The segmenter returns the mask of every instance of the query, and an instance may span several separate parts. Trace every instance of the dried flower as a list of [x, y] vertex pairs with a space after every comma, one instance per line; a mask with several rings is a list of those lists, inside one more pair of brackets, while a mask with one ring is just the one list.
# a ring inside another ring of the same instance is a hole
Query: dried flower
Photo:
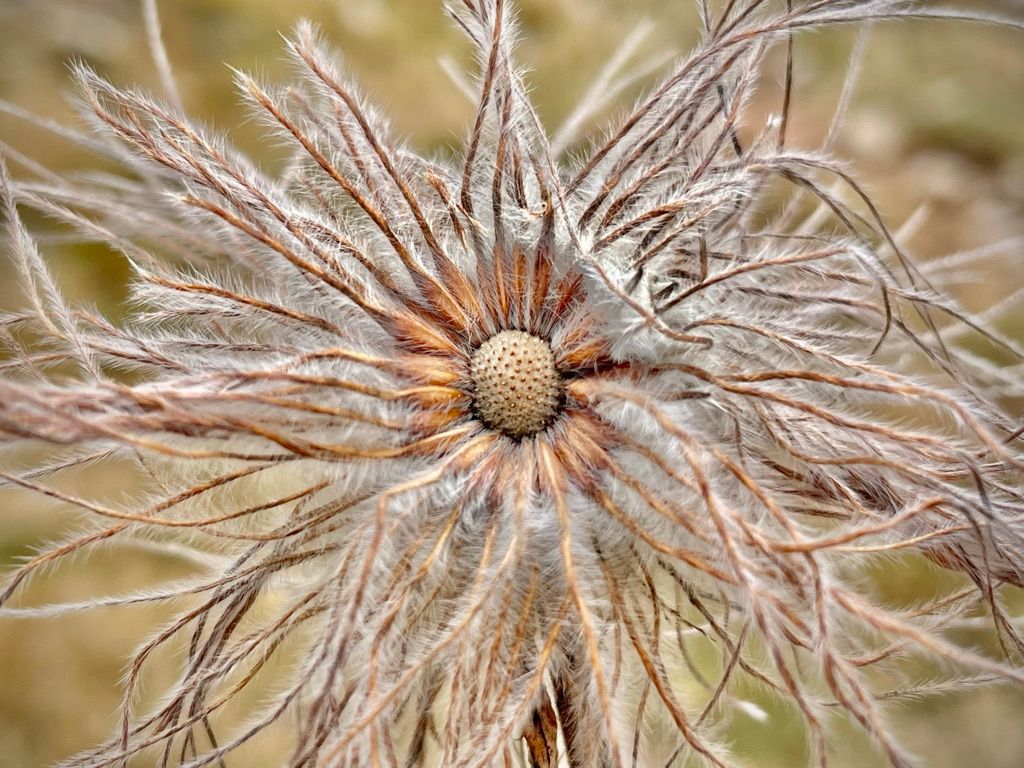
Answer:
[[[912, 763], [885, 718], [872, 668], [912, 655], [946, 660], [953, 679], [1024, 681], [1023, 645], [997, 589], [1024, 582], [1021, 418], [1004, 411], [1024, 350], [960, 308], [930, 271], [906, 256], [852, 176], [831, 156], [786, 148], [787, 108], [746, 143], [738, 127], [768, 50], [802, 28], [885, 18], [958, 15], [884, 0], [729, 3], [717, 17], [702, 2], [703, 42], [578, 164], [558, 162], [513, 65], [514, 16], [503, 0], [451, 0], [447, 9], [478, 49], [480, 105], [460, 162], [429, 161], [398, 144], [305, 25], [288, 44], [304, 81], [278, 92], [239, 72], [239, 87], [296, 153], [285, 175], [273, 179], [184, 117], [162, 54], [168, 103], [115, 87], [82, 65], [75, 72], [102, 133], [70, 136], [122, 163], [131, 175], [16, 182], [3, 172], [3, 203], [28, 307], [4, 314], [0, 330], [10, 358], [0, 388], [0, 435], [14, 449], [33, 439], [63, 447], [53, 462], [0, 478], [90, 512], [94, 529], [35, 557], [9, 576], [5, 605], [40, 567], [105, 544], [178, 534], [202, 567], [191, 582], [77, 606], [3, 609], [36, 615], [97, 605], [188, 599], [176, 618], [139, 649], [128, 671], [121, 723], [111, 740], [65, 764], [120, 767], [141, 754], [157, 765], [224, 765], [224, 758], [291, 710], [298, 714], [289, 766], [592, 766], [735, 765], [719, 734], [744, 685], [777, 694], [800, 712], [815, 765], [827, 762], [829, 712], [840, 711], [870, 735], [895, 767]], [[138, 312], [125, 328], [66, 304], [17, 211], [32, 206], [121, 251], [135, 269]], [[974, 587], [906, 613], [879, 606], [861, 585], [861, 567], [879, 554], [910, 549], [968, 575]], [[124, 457], [151, 477], [145, 505], [105, 505], [60, 489], [51, 478], [79, 466]], [[241, 730], [214, 735], [218, 712], [287, 647], [297, 661], [285, 684]], [[150, 711], [134, 711], [142, 669], [156, 650], [180, 636], [188, 640], [180, 678]], [[956, 644], [946, 632], [973, 609], [987, 610], [1003, 644], [1002, 661]], [[693, 636], [720, 649], [719, 663], [692, 658]], [[780, 182], [796, 193], [780, 210], [770, 208]], [[159, 39], [153, 3], [146, 2], [150, 31]]]

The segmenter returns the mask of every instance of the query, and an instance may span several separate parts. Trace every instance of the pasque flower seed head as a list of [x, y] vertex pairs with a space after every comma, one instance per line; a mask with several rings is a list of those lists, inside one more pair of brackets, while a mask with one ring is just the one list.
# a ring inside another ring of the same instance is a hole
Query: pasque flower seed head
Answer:
[[482, 344], [471, 357], [471, 372], [474, 406], [480, 417], [487, 426], [512, 437], [521, 437], [534, 435], [552, 422], [558, 413], [563, 392], [553, 353], [547, 342], [535, 336], [520, 331], [508, 330], [497, 334]]
[[[786, 702], [805, 729], [811, 763], [824, 766], [835, 744], [830, 727], [838, 713], [868, 734], [891, 765], [912, 764], [886, 717], [885, 704], [928, 691], [928, 684], [889, 688], [873, 672], [908, 656], [942, 660], [947, 677], [931, 688], [998, 679], [1024, 685], [1023, 640], [999, 593], [1024, 581], [1024, 461], [1020, 415], [1007, 408], [1019, 394], [1024, 350], [987, 316], [971, 316], [943, 286], [949, 264], [971, 264], [972, 253], [932, 263], [914, 260], [850, 172], [828, 152], [792, 149], [786, 138], [792, 81], [786, 77], [779, 118], [743, 123], [771, 50], [803, 29], [892, 18], [966, 15], [890, 0], [700, 3], [702, 43], [576, 160], [561, 152], [615, 87], [601, 88], [549, 142], [514, 60], [515, 16], [505, 0], [452, 0], [444, 5], [479, 53], [476, 112], [457, 158], [428, 160], [397, 141], [307, 24], [288, 43], [301, 82], [278, 90], [239, 72], [239, 89], [294, 155], [285, 171], [273, 177], [182, 113], [150, 0], [148, 19], [167, 100], [116, 87], [83, 65], [74, 68], [97, 131], [56, 130], [125, 172], [59, 177], [28, 162], [29, 179], [0, 178], [12, 259], [25, 292], [24, 306], [1, 314], [0, 439], [8, 451], [45, 442], [54, 454], [38, 467], [0, 469], [0, 482], [84, 509], [93, 527], [22, 564], [0, 595], [5, 616], [73, 611], [88, 605], [17, 606], [25, 582], [48, 565], [107, 546], [148, 543], [195, 566], [191, 580], [91, 604], [166, 603], [179, 612], [132, 657], [115, 734], [67, 766], [223, 765], [276, 722], [292, 716], [287, 767], [738, 766], [722, 733], [733, 711], [760, 711], [751, 697]], [[31, 207], [122, 253], [135, 271], [134, 315], [121, 326], [66, 302], [20, 216]], [[911, 553], [967, 575], [963, 590], [902, 612], [875, 599], [863, 573], [881, 555]], [[74, 493], [54, 478], [119, 461], [137, 468], [147, 499], [112, 503]], [[137, 694], [153, 654], [180, 639], [180, 673], [159, 702], [141, 705]], [[288, 671], [243, 725], [229, 728], [221, 713], [283, 656]], [[986, 612], [1003, 648], [998, 658], [959, 645], [954, 631]]]

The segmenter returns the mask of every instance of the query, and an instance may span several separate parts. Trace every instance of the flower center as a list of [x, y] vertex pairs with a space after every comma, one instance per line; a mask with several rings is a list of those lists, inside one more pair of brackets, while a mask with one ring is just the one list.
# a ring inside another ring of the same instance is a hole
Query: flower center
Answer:
[[548, 343], [540, 338], [521, 331], [503, 331], [490, 338], [477, 349], [471, 360], [471, 375], [474, 387], [474, 407], [480, 419], [490, 428], [516, 438], [534, 435], [549, 425], [559, 412], [563, 393], [561, 378], [555, 367], [554, 355]]

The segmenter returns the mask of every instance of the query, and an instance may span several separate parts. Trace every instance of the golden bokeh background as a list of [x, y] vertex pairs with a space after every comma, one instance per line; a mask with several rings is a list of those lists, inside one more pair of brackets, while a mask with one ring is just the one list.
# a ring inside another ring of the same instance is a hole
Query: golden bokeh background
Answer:
[[[897, 225], [925, 204], [927, 219], [908, 245], [920, 259], [1024, 235], [1024, 33], [961, 24], [903, 22], [874, 29], [851, 112], [836, 149], [873, 193], [889, 222]], [[473, 109], [441, 70], [439, 56], [467, 65], [471, 52], [432, 0], [164, 0], [160, 4], [169, 54], [190, 112], [206, 124], [229, 132], [233, 142], [271, 169], [281, 162], [281, 148], [249, 114], [234, 90], [227, 63], [281, 83], [292, 75], [280, 39], [302, 16], [317, 21], [371, 98], [392, 117], [394, 130], [424, 152], [446, 154], [458, 145]], [[39, 768], [111, 735], [121, 678], [132, 649], [167, 618], [166, 607], [137, 607], [56, 618], [0, 622], [0, 768]], [[137, 0], [0, 0], [0, 98], [62, 123], [79, 125], [67, 62], [82, 59], [117, 83], [159, 89], [148, 53]], [[523, 32], [519, 58], [529, 65], [531, 89], [545, 124], [557, 128], [621, 39], [644, 17], [655, 21], [644, 52], [686, 51], [695, 38], [695, 16], [688, 0], [519, 0]], [[895, 709], [898, 732], [929, 768], [1019, 768], [1024, 762], [1024, 691], [998, 687], [966, 690]], [[33, 582], [22, 602], [34, 604], [112, 594], [181, 577], [188, 572], [179, 560], [156, 552], [103, 551]], [[825, 133], [841, 87], [855, 32], [834, 30], [798, 37], [792, 144], [814, 148]], [[93, 303], [114, 319], [124, 316], [128, 271], [122, 258], [99, 247], [70, 246], [55, 238], [44, 249], [70, 299]], [[0, 496], [0, 567], [7, 569], [47, 541], [69, 533], [82, 523], [73, 511], [54, 509], [25, 493], [2, 489]], [[738, 752], [764, 768], [794, 768], [804, 763], [800, 727], [784, 708], [766, 701], [768, 722], [739, 718], [730, 733]], [[870, 575], [876, 590], [893, 604], [912, 605], [963, 581], [960, 577], [913, 558], [880, 562]], [[96, 159], [26, 122], [0, 113], [0, 140], [64, 174], [94, 168]], [[1016, 245], [1002, 260], [992, 260], [958, 296], [970, 310], [980, 310], [1024, 281], [1024, 246]], [[114, 467], [88, 476], [90, 495], [118, 500], [130, 492], [130, 475]], [[864, 739], [841, 725], [850, 740], [834, 763], [843, 768], [868, 768], [884, 765]], [[271, 768], [278, 764], [271, 741], [288, 737], [284, 722], [263, 742], [228, 762], [231, 766]], [[754, 111], [776, 109], [782, 59], [776, 55]], [[169, 652], [158, 657], [145, 683], [153, 695], [171, 678], [176, 660]], [[0, 308], [21, 303], [8, 264], [0, 259]], [[991, 639], [981, 630], [955, 638], [967, 644], [991, 648]], [[1002, 330], [1024, 341], [1024, 317], [1018, 312]], [[974, 6], [1011, 12], [1020, 5], [1007, 0]], [[34, 231], [47, 234], [48, 223], [26, 212]], [[1020, 594], [1009, 597], [1021, 609]]]

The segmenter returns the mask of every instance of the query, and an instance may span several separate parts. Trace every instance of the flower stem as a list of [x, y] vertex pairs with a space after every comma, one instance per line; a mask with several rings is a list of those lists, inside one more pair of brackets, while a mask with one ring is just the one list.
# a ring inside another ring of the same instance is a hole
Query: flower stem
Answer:
[[530, 720], [524, 729], [523, 736], [529, 749], [531, 768], [557, 768], [559, 760], [557, 739], [559, 726], [557, 716], [546, 692], [542, 701], [534, 711]]

